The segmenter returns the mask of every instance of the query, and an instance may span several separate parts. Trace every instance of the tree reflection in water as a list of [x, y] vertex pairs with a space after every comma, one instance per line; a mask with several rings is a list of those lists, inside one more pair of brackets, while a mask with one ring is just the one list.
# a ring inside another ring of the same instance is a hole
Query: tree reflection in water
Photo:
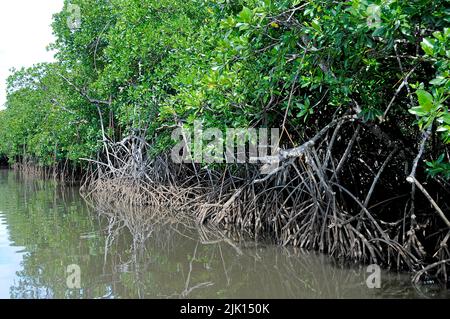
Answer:
[[[12, 172], [0, 171], [0, 210], [9, 235], [7, 245], [17, 248], [22, 260], [14, 275], [14, 283], [10, 288], [10, 298], [353, 298], [404, 297], [448, 297], [445, 292], [428, 287], [418, 293], [411, 284], [409, 276], [382, 272], [382, 289], [368, 289], [365, 283], [367, 274], [365, 266], [342, 265], [315, 253], [249, 240], [245, 235], [198, 225], [180, 212], [151, 209], [134, 209], [88, 204], [79, 196], [77, 188], [72, 187], [62, 188], [53, 183], [36, 180], [24, 180]], [[66, 267], [75, 263], [81, 267], [81, 289], [68, 289]]]

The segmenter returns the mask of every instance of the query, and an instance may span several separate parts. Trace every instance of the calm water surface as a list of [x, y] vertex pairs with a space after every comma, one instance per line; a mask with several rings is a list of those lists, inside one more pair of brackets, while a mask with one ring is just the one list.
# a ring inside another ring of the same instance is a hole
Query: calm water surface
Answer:
[[[141, 212], [113, 211], [103, 208], [89, 206], [80, 196], [77, 187], [59, 187], [51, 182], [22, 178], [10, 171], [0, 169], [0, 298], [450, 298], [447, 291], [431, 286], [417, 288], [411, 285], [408, 275], [382, 272], [380, 289], [369, 289], [366, 284], [366, 267], [345, 267], [336, 265], [327, 257], [312, 253], [269, 245], [257, 244], [251, 241], [232, 241], [219, 232], [183, 225], [164, 217], [157, 221], [162, 212], [145, 213]], [[76, 264], [81, 271], [80, 288], [68, 288], [67, 266]]]

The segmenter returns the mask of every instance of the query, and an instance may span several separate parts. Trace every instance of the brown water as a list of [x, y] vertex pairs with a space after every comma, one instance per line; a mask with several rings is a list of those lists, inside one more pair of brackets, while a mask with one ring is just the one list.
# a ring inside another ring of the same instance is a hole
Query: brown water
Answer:
[[[157, 223], [154, 216], [161, 216], [162, 212], [147, 213], [119, 211], [108, 211], [103, 208], [87, 206], [75, 187], [62, 188], [51, 182], [24, 179], [9, 171], [0, 170], [0, 298], [427, 298], [449, 298], [448, 292], [433, 286], [412, 287], [409, 275], [381, 272], [381, 288], [367, 288], [366, 279], [370, 274], [365, 266], [346, 267], [337, 265], [325, 256], [266, 244], [257, 244], [251, 241], [232, 241], [217, 230], [211, 230], [179, 224], [164, 217]], [[68, 265], [78, 265], [80, 272], [80, 277], [69, 277], [73, 274], [67, 271]], [[141, 216], [155, 215], [145, 221]], [[79, 287], [77, 282], [67, 278], [79, 278]]]

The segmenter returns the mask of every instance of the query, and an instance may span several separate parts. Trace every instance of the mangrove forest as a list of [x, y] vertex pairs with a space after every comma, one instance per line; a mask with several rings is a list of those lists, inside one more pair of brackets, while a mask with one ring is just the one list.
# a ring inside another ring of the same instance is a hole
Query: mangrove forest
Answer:
[[[238, 240], [273, 244], [281, 277], [308, 267], [298, 262], [287, 264], [283, 250], [297, 249], [351, 265], [379, 265], [383, 269], [408, 275], [413, 284], [438, 283], [445, 291], [450, 285], [450, 72], [450, 0], [183, 0], [65, 0], [63, 9], [50, 20], [55, 40], [47, 49], [55, 51], [55, 60], [13, 70], [7, 81], [7, 100], [0, 114], [0, 164], [28, 180], [27, 190], [20, 191], [1, 185], [0, 201], [13, 205], [13, 196], [26, 196], [33, 204], [35, 192], [45, 199], [53, 193], [44, 185], [76, 186], [87, 204], [101, 209], [111, 232], [119, 221], [131, 229], [133, 248], [150, 236], [144, 220], [181, 221], [190, 229], [206, 227], [204, 237], [227, 233], [225, 257], [239, 252]], [[202, 283], [192, 288], [188, 278], [185, 287], [154, 286], [152, 292], [185, 297], [197, 288], [207, 297], [211, 279], [197, 278]], [[170, 277], [186, 258], [159, 256], [161, 272], [152, 276]], [[90, 232], [93, 226], [71, 215], [81, 205], [80, 201], [66, 209], [71, 222], [55, 218], [55, 223], [67, 229], [76, 224]], [[84, 263], [104, 262], [110, 265], [117, 261], [107, 259], [102, 244], [95, 240], [83, 249], [95, 252]], [[139, 297], [151, 294], [121, 277], [117, 295]], [[198, 258], [209, 250], [179, 239], [176, 250]], [[45, 209], [38, 204], [23, 207], [24, 212], [32, 211], [31, 221], [45, 220]], [[32, 227], [19, 226], [18, 243], [33, 235]], [[228, 273], [225, 281], [242, 273], [254, 276], [247, 265]], [[172, 235], [162, 232], [154, 246], [169, 244]], [[301, 297], [301, 293], [288, 285], [281, 289], [289, 297]], [[247, 287], [243, 296], [264, 296], [265, 291]], [[55, 242], [59, 251], [78, 249], [76, 245]], [[20, 214], [10, 222], [21, 226], [27, 220]], [[34, 255], [24, 271], [34, 272], [33, 263], [39, 263]], [[24, 297], [26, 287], [16, 286], [13, 294]], [[139, 281], [153, 280], [141, 267]], [[2, 177], [11, 186], [18, 182], [8, 174]], [[65, 296], [59, 281], [55, 289], [56, 296]], [[223, 257], [211, 264], [222, 267]], [[261, 265], [257, 272], [272, 274]], [[227, 289], [220, 292], [225, 296], [235, 296]], [[61, 238], [85, 236], [71, 233]], [[43, 228], [52, 239], [52, 229]], [[108, 211], [120, 211], [120, 218]], [[272, 253], [262, 259], [273, 260]], [[138, 261], [139, 254], [128, 257]], [[322, 263], [314, 259], [314, 268]], [[97, 294], [93, 287], [89, 296]]]

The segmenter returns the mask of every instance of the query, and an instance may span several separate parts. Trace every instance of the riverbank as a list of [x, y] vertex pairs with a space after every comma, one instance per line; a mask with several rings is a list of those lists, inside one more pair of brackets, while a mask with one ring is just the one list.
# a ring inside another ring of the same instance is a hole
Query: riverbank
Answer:
[[[448, 286], [449, 253], [446, 244], [449, 238], [444, 220], [422, 191], [412, 194], [407, 178], [414, 176], [421, 180], [426, 179], [422, 170], [405, 171], [408, 150], [400, 142], [386, 142], [386, 135], [379, 137], [373, 127], [352, 117], [343, 116], [326, 125], [313, 137], [294, 149], [284, 149], [270, 156], [280, 161], [269, 171], [262, 172], [265, 166], [257, 163], [203, 165], [194, 162], [176, 163], [168, 152], [155, 157], [147, 156], [152, 147], [143, 136], [131, 135], [119, 142], [106, 141], [96, 160], [85, 160], [89, 164], [82, 173], [81, 192], [86, 199], [100, 206], [139, 208], [167, 209], [182, 212], [178, 217], [183, 218], [187, 213], [199, 225], [207, 225], [239, 233], [255, 240], [269, 240], [281, 246], [290, 246], [326, 254], [336, 259], [380, 266], [413, 274], [413, 281], [432, 281]], [[52, 179], [62, 183], [80, 179], [81, 171], [63, 169], [71, 165], [62, 164], [47, 168], [29, 163], [14, 165], [16, 170], [27, 176]], [[429, 179], [425, 185], [427, 193], [443, 212], [445, 218], [450, 206], [445, 200], [446, 192], [445, 184]], [[374, 146], [380, 150], [376, 155], [367, 155]]]
[[[377, 264], [384, 267], [414, 273], [414, 281], [425, 280], [434, 280], [445, 286], [448, 278], [448, 253], [445, 245], [448, 239], [445, 225], [423, 194], [417, 193], [412, 205], [409, 194], [411, 189], [404, 171], [398, 164], [404, 161], [404, 153], [394, 144], [378, 155], [380, 165], [375, 164], [376, 160], [365, 156], [363, 150], [350, 157], [348, 149], [340, 148], [341, 152], [334, 150], [336, 130], [344, 131], [353, 128], [355, 124], [351, 120], [336, 128], [328, 126], [331, 132], [320, 131], [314, 143], [307, 142], [295, 150], [285, 150], [284, 154], [296, 153], [268, 174], [261, 174], [261, 166], [257, 164], [235, 164], [207, 167], [193, 163], [175, 164], [168, 154], [152, 159], [141, 156], [147, 152], [148, 144], [139, 142], [143, 138], [129, 138], [130, 148], [120, 145], [121, 158], [116, 160], [116, 143], [105, 144], [106, 154], [110, 154], [112, 160], [94, 163], [88, 172], [82, 190], [88, 198], [99, 204], [104, 203], [134, 207], [170, 208], [182, 212], [189, 212], [199, 225], [208, 224], [246, 234], [255, 239], [269, 238], [281, 246], [292, 246], [323, 253], [338, 259], [353, 261], [365, 264]], [[426, 186], [448, 213], [448, 207], [445, 203], [442, 190], [429, 181]], [[363, 177], [360, 161], [373, 164], [377, 171]], [[359, 149], [366, 143], [374, 145], [373, 136], [360, 132]], [[358, 128], [341, 140], [350, 147]], [[383, 149], [382, 139], [378, 148]]]

